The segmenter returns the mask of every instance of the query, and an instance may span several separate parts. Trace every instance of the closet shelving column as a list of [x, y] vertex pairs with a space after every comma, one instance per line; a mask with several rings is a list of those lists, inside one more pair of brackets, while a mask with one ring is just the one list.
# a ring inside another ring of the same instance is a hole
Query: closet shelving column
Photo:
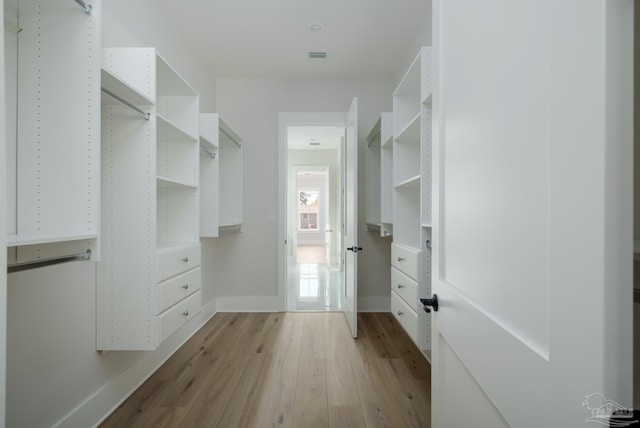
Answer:
[[[88, 14], [72, 0], [22, 0], [5, 2], [5, 61], [7, 105], [14, 107], [7, 109], [7, 168], [8, 188], [7, 207], [7, 244], [10, 264], [64, 256], [74, 253], [91, 251], [96, 259], [98, 254], [99, 207], [100, 81], [101, 0], [91, 1], [93, 12]], [[69, 31], [54, 31], [62, 27]]]
[[242, 146], [240, 137], [215, 113], [201, 113], [200, 118], [200, 143], [201, 149], [200, 166], [201, 170], [200, 189], [200, 203], [201, 207], [200, 222], [201, 237], [218, 237], [220, 233], [241, 231], [242, 222], [243, 186]]
[[367, 146], [365, 162], [366, 186], [366, 223], [369, 230], [379, 231], [381, 236], [390, 237], [393, 233], [393, 214], [392, 205], [393, 177], [393, 113], [382, 113], [367, 137]]
[[236, 232], [241, 232], [243, 221], [243, 148], [242, 139], [220, 118], [219, 124], [220, 162], [219, 191], [219, 233]]
[[425, 64], [430, 51], [423, 47], [393, 94], [393, 124], [394, 128], [393, 149], [393, 174], [394, 178], [393, 199], [393, 230], [391, 288], [391, 304], [392, 312], [417, 346], [424, 350], [422, 337], [425, 326], [423, 311], [419, 299], [424, 292], [421, 280], [422, 251], [421, 210], [422, 185], [426, 171], [422, 169], [422, 144], [424, 117], [422, 91], [423, 72], [429, 67]]
[[200, 145], [201, 149], [200, 158], [200, 233], [201, 237], [218, 237], [219, 208], [219, 117], [216, 113], [200, 113]]
[[157, 209], [158, 281], [159, 307], [157, 311], [160, 324], [160, 342], [166, 338], [200, 311], [201, 303], [200, 245], [199, 218], [199, 94], [156, 52], [157, 178]]
[[[431, 75], [432, 53], [430, 47], [423, 47], [421, 51], [421, 162], [421, 225], [422, 247], [420, 268], [421, 268], [419, 298], [430, 298], [432, 293], [431, 280], [431, 257], [432, 225], [431, 206], [432, 208], [433, 166], [434, 161], [432, 146], [432, 86]], [[430, 361], [431, 359], [431, 315], [419, 309], [420, 325], [420, 347]]]
[[103, 97], [102, 132], [102, 226], [104, 260], [98, 265], [98, 350], [134, 350], [155, 349], [159, 343], [192, 318], [200, 309], [199, 179], [198, 94], [151, 48], [105, 48], [103, 52], [103, 68], [102, 87], [110, 94]]

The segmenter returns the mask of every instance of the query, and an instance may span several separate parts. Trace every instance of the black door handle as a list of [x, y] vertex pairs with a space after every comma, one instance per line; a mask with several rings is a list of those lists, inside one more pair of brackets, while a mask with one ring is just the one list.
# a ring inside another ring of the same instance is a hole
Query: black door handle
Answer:
[[436, 293], [435, 295], [434, 293], [432, 298], [423, 299], [421, 298], [420, 300], [423, 305], [423, 309], [428, 313], [432, 312], [431, 311], [430, 306], [434, 311], [438, 311], [439, 306], [438, 303], [438, 299]]
[[352, 251], [356, 253], [363, 250], [362, 247], [358, 247], [354, 246], [352, 247], [348, 247], [347, 250]]

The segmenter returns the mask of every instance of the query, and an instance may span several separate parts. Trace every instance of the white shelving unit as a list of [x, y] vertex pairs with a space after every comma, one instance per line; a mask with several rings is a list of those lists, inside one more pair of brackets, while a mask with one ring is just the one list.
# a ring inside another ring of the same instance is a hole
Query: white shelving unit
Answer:
[[200, 118], [200, 144], [201, 148], [200, 165], [200, 205], [201, 209], [200, 220], [200, 227], [201, 237], [218, 237], [220, 233], [231, 231], [240, 232], [243, 220], [242, 209], [242, 146], [240, 137], [215, 113], [201, 113]]
[[392, 312], [416, 344], [428, 357], [431, 346], [430, 335], [431, 326], [429, 314], [423, 311], [419, 298], [431, 297], [431, 260], [430, 255], [431, 223], [431, 86], [430, 82], [431, 62], [431, 49], [425, 46], [420, 52], [401, 81], [393, 95], [393, 121], [394, 127], [393, 150], [393, 226], [391, 300]]
[[197, 314], [201, 305], [200, 289], [199, 196], [199, 96], [153, 48], [105, 48], [103, 52], [102, 88], [103, 94], [102, 131], [102, 262], [98, 264], [97, 323], [97, 350], [151, 350]]
[[243, 147], [241, 138], [223, 121], [220, 118], [219, 125], [220, 160], [219, 191], [219, 229], [220, 233], [231, 232], [241, 232], [243, 221]]
[[200, 231], [201, 237], [219, 237], [219, 214], [218, 212], [219, 202], [219, 117], [216, 113], [200, 113], [200, 145], [201, 149], [200, 158]]
[[7, 172], [8, 185], [7, 212], [8, 222], [6, 242], [10, 264], [68, 255], [68, 242], [80, 243], [83, 252], [92, 251], [94, 259], [98, 259], [99, 216], [100, 80], [101, 10], [101, 1], [92, 1], [93, 13], [89, 14], [75, 2], [68, 0], [21, 0], [5, 2], [5, 64], [7, 105], [15, 107], [7, 109]]
[[366, 222], [368, 229], [379, 231], [381, 236], [388, 237], [393, 234], [393, 213], [392, 209], [393, 171], [393, 113], [382, 113], [380, 117], [370, 132], [367, 138], [367, 146], [365, 162], [366, 187], [365, 191], [366, 201]]

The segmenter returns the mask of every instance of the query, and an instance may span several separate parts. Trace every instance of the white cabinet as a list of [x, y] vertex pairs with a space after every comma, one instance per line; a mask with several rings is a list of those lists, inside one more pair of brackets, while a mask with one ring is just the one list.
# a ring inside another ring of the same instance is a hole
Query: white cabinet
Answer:
[[393, 235], [393, 212], [392, 208], [393, 174], [393, 113], [382, 113], [380, 117], [370, 132], [367, 138], [367, 147], [365, 155], [365, 168], [366, 182], [365, 194], [366, 204], [365, 218], [368, 229], [379, 230], [381, 236], [386, 237]]
[[[200, 276], [199, 209], [199, 96], [153, 48], [105, 48], [103, 52], [102, 86], [103, 90], [102, 133], [102, 260], [98, 265], [97, 320], [97, 348], [103, 350], [129, 350], [154, 349], [168, 336], [199, 310], [199, 280], [194, 284], [194, 276]], [[167, 292], [171, 279], [189, 276], [191, 284], [187, 289], [196, 290], [194, 294]], [[190, 317], [175, 316], [179, 311], [173, 308], [185, 306], [187, 298]]]
[[431, 167], [432, 163], [431, 148], [431, 48], [423, 47], [398, 86], [393, 96], [393, 225], [391, 302], [394, 315], [414, 340], [417, 346], [427, 354], [430, 348], [430, 317], [423, 309], [419, 299], [431, 297], [431, 267], [430, 248], [431, 226]]
[[88, 14], [77, 3], [67, 0], [7, 0], [5, 4], [5, 64], [7, 103], [7, 172], [8, 190], [7, 206], [7, 247], [13, 247], [9, 252], [10, 263], [68, 255], [68, 251], [81, 252], [92, 251], [97, 257], [99, 228], [100, 192], [100, 78], [101, 0], [92, 1], [92, 13]]
[[200, 118], [200, 144], [201, 148], [200, 165], [200, 231], [201, 237], [217, 237], [221, 233], [229, 231], [241, 231], [243, 219], [243, 151], [240, 137], [215, 113], [201, 113]]

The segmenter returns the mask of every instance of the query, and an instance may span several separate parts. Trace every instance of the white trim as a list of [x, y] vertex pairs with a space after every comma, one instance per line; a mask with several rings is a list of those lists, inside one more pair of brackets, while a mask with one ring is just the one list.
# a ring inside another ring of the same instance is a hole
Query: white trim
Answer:
[[217, 299], [217, 312], [278, 312], [278, 296], [219, 296]]
[[278, 173], [278, 207], [279, 211], [278, 236], [278, 296], [275, 296], [276, 301], [275, 306], [279, 311], [286, 311], [286, 284], [288, 263], [285, 241], [287, 238], [287, 177], [288, 173], [287, 154], [287, 127], [294, 125], [302, 126], [307, 125], [315, 125], [344, 126], [346, 112], [328, 112], [308, 113], [280, 112], [279, 117]]
[[140, 358], [130, 367], [107, 383], [54, 425], [55, 428], [78, 427], [82, 426], [89, 427], [96, 427], [103, 421], [187, 341], [216, 314], [216, 303], [215, 299], [202, 307], [201, 312], [179, 331], [165, 340], [155, 351], [142, 353]]
[[391, 308], [390, 303], [390, 294], [385, 296], [367, 296], [358, 298], [358, 312], [390, 312]]

